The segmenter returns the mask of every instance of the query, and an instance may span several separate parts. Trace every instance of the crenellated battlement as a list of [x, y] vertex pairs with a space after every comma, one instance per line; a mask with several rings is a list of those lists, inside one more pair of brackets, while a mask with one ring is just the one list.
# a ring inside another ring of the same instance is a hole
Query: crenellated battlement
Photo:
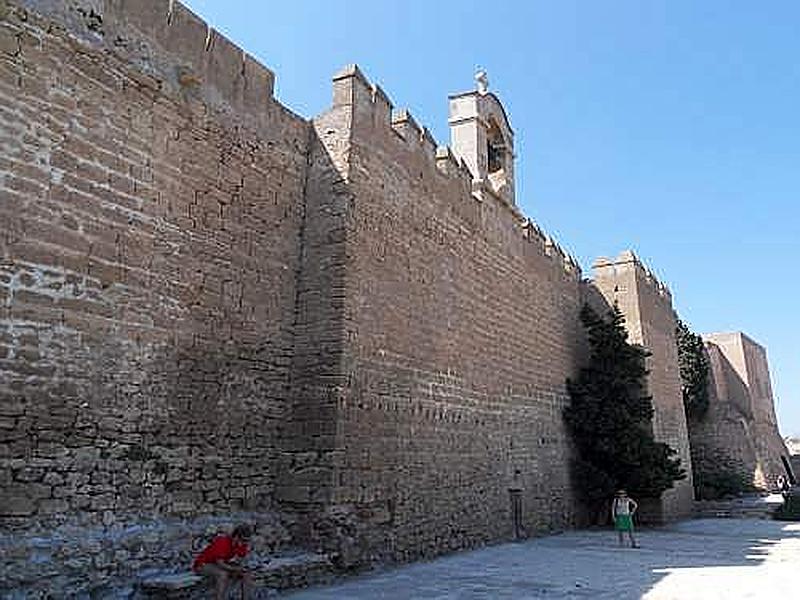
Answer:
[[215, 103], [225, 103], [237, 111], [252, 113], [273, 98], [275, 76], [272, 72], [179, 2], [172, 0], [78, 0], [68, 3], [31, 0], [18, 0], [17, 4], [53, 21], [84, 42], [111, 50], [155, 78], [154, 85], [159, 86], [163, 83], [182, 93], [196, 93]]
[[454, 176], [465, 166], [464, 163], [456, 158], [449, 146], [438, 146], [436, 150], [436, 164], [438, 169], [442, 172], [448, 175]]
[[435, 161], [436, 169], [447, 178], [458, 183], [461, 187], [463, 196], [471, 196], [472, 192], [472, 176], [466, 163], [455, 155], [449, 146], [437, 146], [435, 154]]
[[[387, 133], [391, 137], [402, 142], [406, 150], [412, 153], [419, 153], [421, 160], [430, 164], [432, 169], [437, 166], [439, 159], [437, 142], [427, 128], [419, 124], [408, 109], [404, 108], [395, 109], [386, 92], [378, 85], [370, 82], [356, 64], [349, 64], [333, 76], [333, 109], [346, 107], [352, 112], [352, 128], [357, 129], [366, 127]], [[462, 168], [444, 168], [438, 169], [447, 175], [460, 178], [465, 176]]]
[[472, 194], [473, 176], [465, 162], [456, 155], [450, 147], [438, 145], [430, 130], [418, 122], [408, 108], [395, 108], [387, 93], [378, 85], [369, 81], [357, 64], [348, 64], [332, 77], [333, 91], [332, 110], [345, 108], [349, 112], [351, 128], [355, 131], [364, 133], [375, 141], [382, 140], [389, 152], [395, 152], [410, 164], [428, 165], [430, 173], [438, 173], [451, 180], [467, 194]]
[[594, 261], [592, 266], [594, 271], [599, 274], [605, 270], [610, 268], [618, 271], [633, 268], [637, 282], [641, 282], [658, 296], [662, 298], [667, 302], [671, 304], [672, 300], [671, 292], [666, 284], [659, 280], [653, 273], [638, 257], [632, 250], [625, 250], [615, 259], [609, 259], [605, 257], [599, 257]]
[[565, 272], [569, 274], [578, 281], [582, 275], [582, 271], [578, 262], [572, 255], [565, 251], [556, 240], [542, 230], [539, 225], [529, 218], [526, 218], [521, 227], [523, 238], [529, 243], [535, 245], [541, 254], [552, 259], [561, 265]]
[[372, 89], [372, 101], [375, 108], [374, 112], [375, 116], [375, 122], [391, 125], [392, 117], [393, 105], [388, 96], [380, 86], [376, 84], [373, 84]]
[[[382, 129], [389, 139], [400, 143], [389, 149], [412, 154], [405, 157], [413, 163], [429, 164], [445, 177], [455, 179], [465, 192], [481, 202], [485, 202], [488, 195], [496, 199], [496, 205], [509, 212], [513, 226], [521, 232], [524, 240], [537, 246], [540, 254], [553, 260], [568, 274], [579, 280], [581, 276], [581, 270], [577, 260], [562, 249], [560, 245], [504, 197], [487, 188], [486, 180], [477, 179], [464, 158], [456, 154], [451, 146], [438, 145], [427, 127], [421, 125], [408, 108], [395, 109], [384, 89], [370, 81], [356, 64], [349, 64], [333, 75], [333, 109], [346, 107], [351, 113], [351, 125], [354, 131], [366, 131], [380, 139]], [[493, 102], [499, 104], [498, 100], [492, 95]]]
[[391, 127], [401, 138], [411, 145], [415, 145], [420, 143], [422, 139], [423, 129], [416, 121], [408, 109], [402, 108], [393, 112], [391, 116]]

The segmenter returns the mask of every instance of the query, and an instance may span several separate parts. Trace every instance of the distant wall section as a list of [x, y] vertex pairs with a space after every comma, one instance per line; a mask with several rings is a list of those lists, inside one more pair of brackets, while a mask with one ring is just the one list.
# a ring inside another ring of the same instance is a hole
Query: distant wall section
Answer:
[[695, 483], [701, 498], [714, 493], [714, 489], [704, 490], [704, 482], [709, 475], [713, 481], [715, 476], [721, 472], [741, 474], [746, 481], [753, 482], [757, 467], [757, 458], [750, 403], [746, 387], [718, 347], [706, 342], [706, 352], [710, 363], [709, 404], [705, 415], [689, 424], [692, 458], [696, 478]]
[[764, 348], [741, 332], [707, 334], [703, 336], [711, 361], [713, 380], [713, 390], [709, 412], [692, 432], [693, 443], [709, 455], [729, 456], [751, 479], [753, 484], [761, 488], [773, 488], [778, 476], [788, 476], [784, 460], [788, 463], [790, 455], [778, 431], [766, 352]]

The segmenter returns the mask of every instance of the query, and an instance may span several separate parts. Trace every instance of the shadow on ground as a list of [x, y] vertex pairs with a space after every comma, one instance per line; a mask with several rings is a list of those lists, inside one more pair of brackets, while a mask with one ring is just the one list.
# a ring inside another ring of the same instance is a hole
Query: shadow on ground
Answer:
[[370, 574], [335, 585], [284, 594], [287, 600], [379, 599], [384, 600], [481, 600], [567, 598], [668, 600], [761, 598], [791, 587], [800, 554], [800, 525], [758, 519], [698, 519], [640, 532], [641, 549], [619, 548], [612, 531], [578, 531], [517, 543], [500, 545]]

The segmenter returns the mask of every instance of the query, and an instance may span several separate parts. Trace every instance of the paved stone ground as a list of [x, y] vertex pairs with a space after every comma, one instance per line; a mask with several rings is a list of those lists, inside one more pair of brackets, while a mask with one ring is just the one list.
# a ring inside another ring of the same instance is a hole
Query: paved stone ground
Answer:
[[611, 600], [639, 599], [646, 600], [732, 600], [783, 596], [796, 585], [800, 554], [800, 524], [764, 520], [731, 518], [690, 520], [662, 528], [639, 531], [641, 549], [618, 548], [612, 531], [578, 531], [517, 543], [505, 544], [366, 575], [334, 586], [310, 589], [280, 596], [288, 600], [478, 600], [584, 598]]

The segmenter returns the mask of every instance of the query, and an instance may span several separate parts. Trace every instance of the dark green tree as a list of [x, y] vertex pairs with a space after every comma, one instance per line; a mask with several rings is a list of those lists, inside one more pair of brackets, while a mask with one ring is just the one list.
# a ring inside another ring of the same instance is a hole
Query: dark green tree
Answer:
[[708, 409], [709, 403], [709, 360], [701, 337], [691, 331], [685, 323], [677, 319], [676, 338], [678, 349], [679, 368], [682, 384], [683, 401], [686, 415], [690, 425], [703, 419]]
[[579, 315], [587, 330], [591, 353], [588, 365], [581, 370], [577, 379], [566, 381], [571, 402], [564, 412], [565, 420], [577, 449], [577, 459], [572, 472], [585, 504], [592, 506], [608, 499], [616, 489], [623, 488], [639, 498], [657, 498], [685, 475], [675, 451], [667, 445], [655, 441], [652, 429], [653, 406], [651, 397], [646, 392], [646, 360], [650, 352], [628, 342], [622, 313], [616, 305], [605, 320], [586, 304]]

